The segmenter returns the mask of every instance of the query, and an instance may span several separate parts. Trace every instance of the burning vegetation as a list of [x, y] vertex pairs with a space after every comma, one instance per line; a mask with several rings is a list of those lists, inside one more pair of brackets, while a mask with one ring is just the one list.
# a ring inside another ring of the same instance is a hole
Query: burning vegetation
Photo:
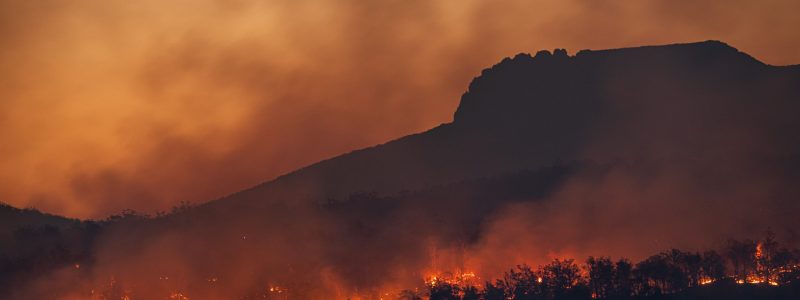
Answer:
[[[727, 291], [726, 297], [734, 299], [749, 290], [750, 295], [770, 294], [777, 299], [790, 299], [796, 295], [800, 284], [800, 251], [780, 246], [771, 230], [757, 240], [730, 240], [719, 249], [702, 252], [683, 251], [672, 249], [650, 256], [636, 263], [624, 258], [613, 260], [608, 257], [589, 257], [582, 261], [571, 259], [556, 259], [534, 268], [526, 264], [517, 265], [498, 277], [482, 275], [481, 270], [472, 270], [463, 266], [453, 271], [443, 271], [434, 266], [433, 271], [421, 272], [417, 283], [406, 286], [394, 282], [388, 277], [377, 285], [362, 289], [345, 287], [343, 282], [324, 276], [308, 276], [265, 278], [261, 282], [245, 289], [239, 287], [244, 278], [219, 276], [215, 273], [198, 280], [183, 277], [179, 274], [152, 274], [150, 281], [125, 281], [125, 270], [106, 278], [103, 285], [97, 286], [88, 283], [94, 274], [87, 272], [96, 262], [83, 260], [65, 263], [66, 275], [75, 285], [63, 289], [57, 294], [48, 294], [56, 299], [126, 300], [147, 299], [187, 300], [194, 299], [341, 299], [382, 300], [393, 299], [416, 300], [492, 300], [553, 299], [661, 299], [672, 296], [682, 295], [688, 299], [708, 291]], [[430, 261], [435, 264], [451, 253], [434, 251]], [[375, 277], [389, 276], [393, 273], [389, 270], [374, 272]], [[311, 282], [306, 278], [318, 278], [332, 282]]]
[[[364, 293], [350, 295], [345, 299], [468, 300], [549, 299], [606, 299], [653, 298], [684, 293], [697, 289], [717, 287], [728, 289], [746, 285], [767, 289], [786, 287], [781, 293], [795, 293], [800, 283], [800, 252], [777, 247], [777, 243], [769, 238], [758, 242], [731, 240], [721, 256], [717, 251], [695, 252], [686, 252], [674, 249], [657, 254], [635, 264], [624, 258], [614, 261], [607, 257], [589, 257], [582, 264], [572, 259], [556, 259], [535, 269], [525, 264], [516, 266], [508, 271], [500, 278], [485, 280], [477, 276], [475, 272], [442, 272], [425, 276], [422, 284], [410, 289], [387, 291], [369, 291]], [[274, 284], [265, 284], [262, 291], [256, 291], [248, 295], [231, 295], [231, 299], [303, 299], [306, 291], [293, 290]], [[102, 291], [90, 290], [83, 299], [109, 300], [114, 299], [137, 299], [134, 288], [125, 288], [112, 277]], [[166, 300], [209, 299], [203, 292], [173, 291], [164, 296]], [[209, 288], [218, 282], [217, 277], [207, 280]], [[746, 260], [742, 260], [740, 254], [748, 255]], [[311, 289], [316, 287], [309, 286], [298, 289]], [[751, 245], [749, 249], [740, 245]]]
[[[31, 249], [15, 258], [1, 257], [0, 292], [14, 294], [8, 299], [176, 299], [344, 299], [359, 300], [414, 299], [482, 300], [504, 299], [654, 299], [712, 291], [716, 294], [741, 291], [795, 296], [800, 279], [800, 254], [791, 241], [780, 245], [771, 231], [756, 240], [732, 239], [704, 252], [684, 251], [673, 249], [649, 256], [639, 253], [634, 261], [603, 256], [572, 260], [584, 255], [567, 251], [555, 252], [513, 251], [521, 256], [507, 257], [510, 251], [474, 242], [455, 229], [476, 221], [470, 220], [444, 227], [435, 214], [420, 216], [420, 211], [437, 213], [456, 206], [426, 207], [429, 198], [452, 193], [446, 187], [429, 196], [419, 196], [419, 202], [403, 202], [375, 196], [354, 196], [346, 201], [325, 203], [311, 209], [303, 208], [304, 218], [291, 214], [272, 214], [258, 223], [248, 219], [233, 220], [223, 228], [190, 221], [199, 208], [183, 205], [171, 213], [150, 217], [128, 211], [103, 221], [84, 221], [61, 227], [23, 228], [14, 233], [17, 249]], [[509, 232], [508, 238], [531, 239], [535, 234], [515, 234], [516, 225], [498, 227]], [[321, 233], [309, 230], [312, 220], [317, 220]], [[492, 231], [482, 234], [488, 237], [504, 237]], [[412, 226], [399, 225], [404, 220], [415, 220]], [[496, 189], [486, 189], [486, 195], [497, 195]], [[741, 294], [724, 294], [735, 300]], [[314, 238], [298, 238], [301, 232]], [[598, 250], [601, 255], [618, 252]], [[501, 240], [499, 245], [511, 245], [507, 240]], [[172, 230], [165, 233], [152, 228]], [[474, 203], [483, 203], [479, 196]], [[459, 185], [451, 190], [463, 190]], [[625, 247], [637, 247], [634, 242]], [[511, 268], [515, 262], [524, 263]]]

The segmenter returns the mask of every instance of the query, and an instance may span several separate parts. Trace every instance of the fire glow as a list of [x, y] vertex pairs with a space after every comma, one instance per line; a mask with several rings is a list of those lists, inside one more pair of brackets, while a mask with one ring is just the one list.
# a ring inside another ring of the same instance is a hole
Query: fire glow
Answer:
[[[686, 288], [715, 285], [721, 282], [777, 287], [800, 279], [800, 263], [796, 258], [782, 262], [778, 261], [779, 252], [774, 241], [769, 238], [753, 244], [751, 262], [753, 267], [739, 273], [714, 273], [713, 262], [724, 263], [712, 252], [707, 252], [703, 255], [673, 250], [660, 253], [636, 264], [621, 260], [616, 263], [607, 258], [591, 258], [582, 264], [570, 259], [557, 259], [546, 265], [533, 268], [521, 265], [497, 278], [481, 276], [478, 270], [437, 271], [424, 273], [418, 286], [389, 285], [397, 288], [384, 287], [363, 291], [342, 289], [332, 299], [482, 299], [469, 297], [498, 291], [511, 295], [525, 289], [531, 293], [577, 293], [585, 289], [592, 299], [606, 299], [615, 292], [603, 286], [603, 274], [627, 271], [630, 277], [621, 283], [617, 282], [614, 286], [629, 284], [632, 289], [630, 295], [647, 296], [655, 288], [666, 294], [679, 292]], [[196, 299], [189, 295], [199, 295], [200, 299], [206, 299], [205, 294], [230, 282], [222, 276], [205, 277], [205, 288], [190, 290], [187, 285], [178, 284], [181, 277], [163, 273], [152, 278], [176, 289], [161, 296], [171, 300], [183, 300]], [[307, 288], [291, 282], [270, 281], [262, 286], [261, 291], [237, 297], [241, 299], [296, 299], [305, 297], [302, 289]], [[142, 299], [139, 292], [119, 281], [116, 276], [111, 276], [103, 289], [91, 289], [87, 299], [98, 300], [121, 299], [125, 300]], [[657, 274], [650, 274], [649, 265], [659, 260], [680, 267], [689, 281], [687, 286], [677, 287], [673, 283], [661, 282]], [[700, 268], [693, 272], [691, 267], [694, 255], [698, 255]], [[72, 265], [74, 272], [83, 272], [83, 265], [76, 263]], [[444, 293], [455, 298], [441, 298]], [[315, 300], [319, 296], [310, 296]]]

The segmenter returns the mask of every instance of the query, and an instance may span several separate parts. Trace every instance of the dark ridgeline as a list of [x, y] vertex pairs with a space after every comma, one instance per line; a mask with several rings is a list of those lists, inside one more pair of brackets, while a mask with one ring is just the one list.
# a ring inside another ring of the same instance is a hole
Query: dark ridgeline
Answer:
[[[206, 282], [213, 273], [215, 284], [233, 289], [227, 278], [237, 278], [236, 288], [278, 281], [300, 298], [316, 297], [321, 270], [334, 275], [340, 284], [365, 292], [389, 280], [421, 277], [416, 272], [429, 264], [429, 247], [469, 247], [487, 234], [485, 226], [506, 203], [544, 202], [574, 180], [601, 178], [619, 172], [649, 177], [665, 168], [689, 180], [708, 184], [710, 191], [720, 191], [762, 179], [772, 184], [768, 202], [733, 203], [729, 206], [758, 206], [759, 219], [797, 228], [800, 191], [800, 117], [800, 66], [771, 67], [721, 42], [709, 41], [699, 43], [581, 52], [571, 57], [563, 50], [507, 58], [475, 78], [464, 95], [452, 121], [424, 132], [322, 161], [247, 190], [193, 208], [179, 207], [171, 214], [148, 218], [129, 212], [103, 222], [74, 226], [73, 233], [59, 237], [25, 239], [25, 231], [38, 232], [34, 225], [19, 229], [14, 244], [30, 246], [49, 238], [52, 250], [77, 237], [89, 243], [61, 256], [17, 256], [4, 254], [0, 294], [15, 287], [16, 297], [46, 296], [74, 286], [61, 284], [46, 292], [11, 279], [42, 277], [47, 271], [81, 261], [84, 276], [117, 272], [115, 268], [135, 269], [112, 280], [116, 297], [127, 280], [139, 286], [159, 286], [159, 275], [189, 268], [188, 282]], [[702, 297], [707, 289], [689, 289], [697, 280], [697, 268], [716, 271], [703, 276], [720, 276], [712, 254], [683, 255], [682, 251], [658, 254], [635, 265], [599, 259], [589, 263], [600, 272], [596, 281], [575, 277], [574, 262], [559, 261], [535, 271], [522, 269], [507, 274], [516, 284], [510, 285], [508, 280], [473, 291], [461, 291], [470, 298], [480, 292], [485, 299], [502, 299], [511, 288], [521, 300], [527, 295], [580, 299], [592, 293], [622, 298], [636, 290], [652, 297]], [[753, 270], [750, 257], [753, 243], [733, 241], [723, 254], [733, 276], [744, 276]], [[191, 283], [195, 293], [213, 298], [214, 289]], [[551, 274], [545, 286], [530, 282], [536, 272]], [[443, 286], [430, 292], [447, 299], [456, 288]], [[664, 270], [688, 276], [685, 281], [661, 278]], [[37, 269], [26, 270], [17, 258], [37, 260]], [[650, 291], [627, 280], [646, 277]], [[724, 280], [719, 280], [714, 294], [752, 287], [718, 288]], [[147, 291], [159, 296], [165, 292], [154, 288]], [[389, 270], [406, 270], [400, 274], [384, 274]], [[748, 236], [754, 232], [729, 232]]]
[[[535, 170], [561, 162], [588, 160], [600, 163], [611, 161], [632, 161], [653, 155], [643, 148], [653, 139], [663, 139], [663, 143], [673, 143], [673, 153], [657, 153], [664, 156], [675, 155], [692, 156], [700, 152], [723, 151], [703, 143], [720, 142], [718, 147], [733, 146], [729, 140], [716, 140], [713, 136], [732, 131], [752, 130], [743, 135], [764, 135], [770, 149], [751, 149], [789, 160], [792, 173], [798, 173], [800, 146], [793, 134], [800, 126], [796, 113], [800, 107], [800, 66], [775, 67], [767, 65], [721, 42], [707, 42], [596, 51], [584, 50], [571, 57], [564, 50], [542, 51], [533, 56], [521, 54], [505, 59], [473, 80], [455, 113], [453, 121], [424, 132], [322, 161], [249, 189], [210, 203], [210, 207], [219, 208], [236, 204], [259, 205], [266, 199], [287, 197], [315, 201], [332, 197], [344, 197], [355, 192], [373, 192], [388, 194], [469, 179], [488, 177], [520, 170]], [[591, 145], [608, 151], [617, 150], [603, 143], [616, 143], [628, 153], [589, 153]]]

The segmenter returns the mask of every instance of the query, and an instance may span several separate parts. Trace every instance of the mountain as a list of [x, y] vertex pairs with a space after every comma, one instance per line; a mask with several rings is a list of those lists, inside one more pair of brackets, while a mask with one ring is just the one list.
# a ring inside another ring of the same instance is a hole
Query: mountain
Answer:
[[[0, 288], [18, 286], [12, 299], [52, 298], [63, 291], [106, 289], [116, 298], [127, 287], [149, 287], [136, 292], [146, 298], [160, 298], [189, 288], [192, 297], [253, 299], [263, 296], [249, 291], [288, 288], [300, 299], [342, 298], [361, 292], [375, 296], [385, 289], [414, 286], [429, 273], [471, 269], [490, 278], [518, 263], [540, 263], [554, 257], [623, 256], [638, 259], [669, 247], [707, 248], [729, 237], [751, 237], [769, 227], [794, 246], [800, 241], [796, 212], [800, 210], [800, 117], [800, 66], [769, 66], [721, 42], [707, 42], [581, 52], [571, 56], [563, 49], [516, 55], [485, 70], [470, 83], [451, 121], [427, 131], [325, 160], [240, 192], [191, 208], [182, 208], [169, 215], [147, 218], [130, 213], [98, 224], [84, 224], [58, 236], [19, 240], [43, 253], [40, 240], [55, 245], [61, 256], [40, 255], [19, 260], [6, 255], [6, 282], [0, 277]], [[84, 242], [66, 248], [75, 235]], [[25, 269], [34, 260], [39, 268]]]
[[66, 227], [79, 222], [78, 220], [70, 219], [64, 217], [43, 213], [34, 209], [22, 209], [16, 208], [4, 203], [0, 202], [0, 236], [5, 237], [11, 235], [15, 229], [25, 227], [39, 227], [43, 226], [62, 227]]
[[[738, 147], [739, 140], [726, 139], [730, 131], [750, 130], [735, 138], [765, 139], [765, 151], [779, 150], [781, 155], [795, 157], [800, 151], [791, 131], [800, 129], [800, 123], [796, 117], [800, 92], [800, 66], [775, 67], [767, 65], [721, 42], [705, 42], [596, 51], [585, 50], [568, 57], [566, 50], [540, 51], [536, 55], [520, 54], [483, 71], [470, 85], [455, 113], [453, 121], [424, 132], [322, 161], [210, 204], [215, 206], [233, 202], [256, 202], [274, 198], [287, 198], [313, 200], [342, 197], [355, 192], [393, 193], [473, 178], [489, 177], [517, 170], [544, 168], [558, 162], [589, 160], [600, 162], [618, 160], [638, 160], [646, 156], [693, 155], [726, 147]], [[649, 149], [656, 144], [664, 145], [666, 149]]]

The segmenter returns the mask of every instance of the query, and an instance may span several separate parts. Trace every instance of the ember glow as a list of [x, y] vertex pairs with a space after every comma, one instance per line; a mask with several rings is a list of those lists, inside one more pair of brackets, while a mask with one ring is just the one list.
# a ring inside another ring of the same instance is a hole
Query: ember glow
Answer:
[[446, 284], [464, 286], [480, 286], [480, 278], [476, 276], [475, 272], [446, 272], [425, 276], [424, 281], [427, 286], [434, 287], [440, 284]]
[[[382, 282], [382, 286], [373, 289], [361, 290], [345, 287], [340, 283], [328, 282], [316, 287], [306, 284], [296, 285], [304, 279], [288, 277], [286, 282], [269, 281], [259, 287], [251, 287], [249, 291], [231, 292], [232, 283], [237, 278], [207, 277], [202, 285], [198, 282], [168, 283], [174, 290], [164, 291], [161, 297], [178, 300], [209, 299], [209, 295], [217, 295], [212, 297], [234, 297], [238, 299], [295, 299], [309, 297], [318, 298], [321, 293], [331, 295], [336, 299], [404, 299], [416, 297], [423, 299], [472, 299], [471, 295], [485, 297], [494, 291], [505, 293], [512, 299], [514, 292], [521, 288], [529, 289], [528, 293], [558, 293], [562, 289], [576, 292], [588, 288], [593, 299], [604, 299], [615, 292], [605, 282], [604, 276], [627, 269], [632, 295], [646, 296], [653, 293], [652, 289], [660, 289], [660, 293], [676, 293], [694, 286], [716, 286], [731, 282], [741, 285], [766, 286], [776, 287], [800, 281], [800, 257], [791, 258], [785, 248], [780, 247], [769, 231], [764, 239], [753, 243], [751, 250], [743, 249], [743, 253], [752, 252], [750, 262], [744, 264], [754, 266], [744, 274], [745, 279], [738, 279], [730, 267], [734, 263], [735, 255], [725, 259], [714, 252], [695, 253], [672, 250], [663, 252], [633, 264], [621, 259], [618, 263], [606, 258], [592, 258], [584, 262], [567, 259], [558, 259], [536, 268], [519, 265], [500, 275], [484, 275], [478, 270], [462, 271], [458, 269], [451, 271], [441, 271], [423, 273], [416, 283]], [[103, 287], [90, 288], [82, 294], [88, 299], [147, 299], [159, 295], [151, 290], [128, 285], [111, 275]], [[653, 262], [677, 269], [689, 281], [687, 286], [679, 288], [660, 281], [658, 271], [649, 267]], [[158, 275], [156, 280], [165, 282], [176, 280], [168, 275]], [[393, 272], [375, 272], [378, 277], [390, 277]], [[311, 296], [306, 292], [326, 286], [334, 289], [324, 288]], [[732, 243], [731, 249], [736, 249], [734, 245], [749, 244], [745, 241], [738, 244]], [[693, 269], [692, 265], [697, 265], [700, 269]], [[443, 250], [432, 251], [441, 254]], [[442, 260], [435, 260], [438, 266]], [[465, 256], [465, 261], [472, 259]]]

